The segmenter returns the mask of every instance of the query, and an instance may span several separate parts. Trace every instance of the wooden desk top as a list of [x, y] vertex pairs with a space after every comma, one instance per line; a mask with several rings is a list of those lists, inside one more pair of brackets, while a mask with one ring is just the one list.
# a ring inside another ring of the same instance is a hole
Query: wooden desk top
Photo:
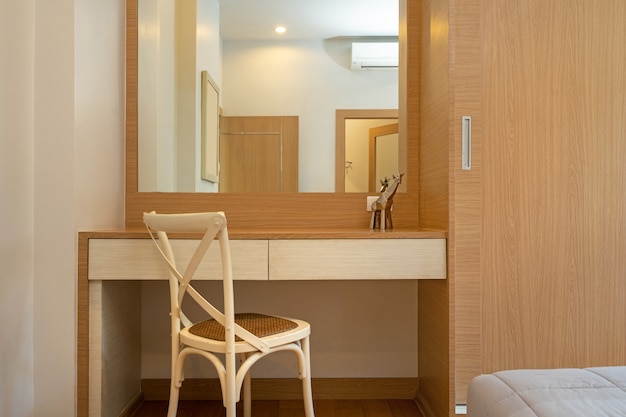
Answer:
[[[269, 240], [292, 239], [443, 239], [447, 238], [447, 232], [442, 230], [414, 229], [395, 229], [382, 231], [367, 229], [321, 229], [229, 229], [229, 237], [233, 240]], [[149, 235], [145, 229], [112, 229], [108, 230], [79, 231], [80, 238], [95, 239], [138, 239], [149, 238]], [[170, 237], [181, 239], [196, 239], [202, 236], [198, 234], [174, 234]]]

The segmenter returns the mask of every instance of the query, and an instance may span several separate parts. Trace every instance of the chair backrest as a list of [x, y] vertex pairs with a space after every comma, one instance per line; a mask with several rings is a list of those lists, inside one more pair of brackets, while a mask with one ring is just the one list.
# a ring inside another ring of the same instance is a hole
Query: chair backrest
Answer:
[[[169, 271], [170, 293], [170, 301], [172, 320], [172, 332], [179, 332], [181, 324], [188, 327], [192, 322], [182, 312], [182, 303], [186, 293], [214, 319], [225, 327], [226, 344], [234, 343], [235, 335], [263, 351], [269, 349], [263, 341], [234, 323], [234, 292], [233, 287], [232, 264], [226, 218], [223, 212], [192, 213], [178, 214], [159, 214], [155, 212], [144, 213], [144, 222]], [[192, 286], [191, 282], [208, 250], [217, 237], [219, 241], [222, 271], [224, 312], [215, 307]], [[185, 270], [181, 272], [175, 258], [168, 233], [199, 233], [203, 234]], [[155, 233], [159, 240], [154, 238]]]

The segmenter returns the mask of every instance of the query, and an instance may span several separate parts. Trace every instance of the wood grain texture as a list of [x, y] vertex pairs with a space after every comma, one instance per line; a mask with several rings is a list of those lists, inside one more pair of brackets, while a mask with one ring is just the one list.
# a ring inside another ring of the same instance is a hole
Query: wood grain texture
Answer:
[[77, 340], [76, 363], [77, 373], [76, 377], [77, 391], [77, 416], [82, 417], [87, 417], [89, 414], [89, 333], [90, 329], [89, 324], [89, 294], [88, 271], [88, 237], [83, 234], [79, 234], [78, 239], [78, 258], [77, 281]]
[[[449, 239], [455, 261], [450, 264], [449, 276], [454, 277], [456, 400], [463, 403], [468, 380], [479, 373], [511, 368], [609, 365], [622, 362], [626, 356], [624, 308], [624, 262], [619, 254], [625, 245], [623, 216], [626, 208], [618, 190], [625, 178], [624, 161], [624, 118], [614, 116], [625, 114], [624, 73], [624, 4], [611, 1], [600, 10], [580, 1], [537, 2], [490, 1], [480, 4], [458, 3], [455, 10], [454, 63], [455, 124], [465, 113], [473, 116], [473, 172], [463, 173], [454, 168], [452, 218]], [[461, 165], [458, 145], [451, 155], [453, 167]], [[460, 137], [458, 123], [451, 126], [454, 137]], [[481, 175], [480, 188], [476, 184], [475, 175]]]
[[282, 169], [283, 173], [282, 178], [283, 192], [297, 192], [299, 185], [299, 116], [286, 116], [282, 118], [282, 131], [283, 137], [282, 141], [283, 153]]
[[410, 81], [419, 85], [419, 99], [413, 97], [414, 103], [409, 103], [414, 112], [420, 115], [418, 119], [409, 118], [409, 133], [419, 138], [419, 159], [409, 165], [419, 167], [419, 198], [420, 226], [425, 227], [446, 229], [448, 225], [448, 157], [449, 153], [448, 112], [450, 99], [449, 92], [448, 25], [448, 8], [447, 1], [422, 1], [422, 13], [421, 24], [417, 25], [417, 35], [422, 48], [416, 52], [415, 65], [421, 69], [417, 75], [410, 74]]
[[220, 118], [220, 192], [298, 192], [298, 154], [299, 120], [298, 116], [231, 116]]
[[507, 368], [600, 366], [623, 363], [626, 357], [626, 256], [626, 202], [622, 193], [626, 178], [626, 79], [624, 69], [626, 62], [626, 3], [620, 0], [606, 0], [601, 7], [587, 1], [489, 0], [483, 2], [483, 42], [490, 47], [483, 49], [483, 141], [482, 358], [484, 373]]
[[[135, 193], [126, 196], [126, 228], [142, 228], [142, 213], [154, 210], [163, 213], [218, 211], [225, 211], [229, 224], [233, 229], [301, 229], [306, 228], [369, 229], [370, 212], [365, 211], [366, 193], [349, 193], [339, 194], [317, 193], [228, 193], [224, 194], [210, 193]], [[393, 217], [394, 227], [419, 230], [419, 224], [417, 214], [417, 195], [405, 193], [395, 195]]]
[[[160, 255], [151, 239], [90, 239], [89, 246], [89, 280], [168, 280], [169, 276]], [[268, 242], [264, 240], [234, 240], [230, 243], [233, 274], [236, 280], [268, 280]], [[222, 280], [221, 258], [218, 245], [212, 245], [209, 249], [207, 256], [200, 264], [196, 273], [198, 280]], [[180, 239], [172, 239], [171, 243], [178, 265], [183, 266], [188, 264], [199, 242], [198, 240]]]
[[136, 194], [138, 189], [138, 35], [137, 37], [138, 13], [137, 0], [126, 0], [126, 57], [126, 83], [125, 108], [126, 112], [125, 129], [126, 140], [125, 143], [125, 173], [126, 187], [125, 191], [126, 195], [126, 217], [128, 217], [128, 199], [129, 195]]
[[[407, 108], [408, 104], [408, 75], [410, 67], [416, 63], [409, 60], [408, 47], [408, 23], [407, 0], [399, 0], [399, 27], [398, 40], [399, 54], [398, 81], [398, 138], [405, 138], [399, 140], [398, 149], [399, 158], [398, 165], [400, 172], [409, 173], [409, 159], [413, 160], [419, 156], [416, 155], [409, 155], [408, 143], [413, 140], [409, 135], [408, 128], [409, 109]], [[415, 176], [412, 180], [417, 185], [418, 181]], [[414, 152], [416, 148], [411, 149]], [[412, 116], [414, 119], [417, 115]]]
[[269, 280], [302, 280], [387, 279], [446, 279], [446, 239], [401, 239], [395, 240], [365, 239], [357, 240], [335, 239], [307, 239], [303, 240], [270, 240], [269, 245]]
[[[313, 399], [322, 399], [351, 400], [358, 399], [413, 399], [418, 386], [418, 378], [312, 378]], [[252, 400], [302, 400], [302, 383], [299, 379], [277, 378], [252, 378]], [[216, 400], [221, 399], [221, 391], [218, 379], [187, 379], [183, 384], [180, 395], [181, 400]], [[167, 400], [169, 396], [170, 379], [142, 379], [141, 388], [146, 401], [161, 400]]]
[[[320, 228], [308, 229], [304, 228], [282, 229], [264, 229], [253, 228], [249, 229], [229, 229], [229, 240], [238, 240], [306, 239], [446, 239], [447, 233], [441, 230], [415, 229], [394, 229], [390, 230], [366, 229], [348, 229]], [[133, 228], [131, 229], [116, 229], [85, 231], [79, 232], [79, 237], [83, 239], [150, 239], [150, 236], [145, 228]], [[174, 239], [201, 239], [203, 234], [188, 233], [174, 233], [169, 236]]]
[[[399, 115], [399, 137], [407, 139], [399, 141], [399, 154], [405, 157], [399, 159], [399, 165], [401, 172], [406, 172], [403, 183], [402, 191], [419, 198], [420, 177], [419, 165], [420, 151], [419, 131], [420, 121], [420, 112], [419, 105], [421, 92], [420, 87], [420, 52], [421, 48], [420, 41], [420, 3], [411, 1], [400, 1], [399, 47], [401, 56], [406, 64], [399, 67], [400, 100]], [[416, 201], [415, 210], [418, 206]]]
[[[451, 73], [450, 83], [454, 100], [450, 112], [450, 247], [454, 249], [450, 255], [449, 263], [451, 271], [453, 290], [453, 325], [454, 333], [452, 342], [454, 353], [454, 396], [456, 404], [466, 404], [468, 382], [481, 372], [481, 262], [482, 212], [482, 161], [481, 157], [482, 123], [481, 103], [482, 99], [482, 67], [479, 60], [483, 46], [479, 34], [481, 30], [481, 10], [479, 2], [456, 2], [454, 6], [450, 48], [454, 57], [454, 67]], [[472, 125], [471, 170], [462, 170], [461, 120], [463, 116], [470, 116]]]
[[[330, 417], [341, 416], [364, 417], [370, 416], [383, 417], [419, 417], [423, 416], [413, 400], [381, 399], [347, 400], [315, 400], [314, 405], [316, 417]], [[302, 401], [296, 400], [254, 400], [252, 404], [252, 416], [257, 417], [296, 417], [305, 416]], [[217, 400], [187, 400], [179, 403], [177, 417], [192, 417], [196, 416], [211, 417], [222, 417], [224, 413], [223, 404]], [[167, 401], [147, 401], [142, 404], [138, 412], [134, 417], [150, 417], [167, 414]], [[244, 409], [239, 402], [237, 412], [240, 416]], [[120, 417], [131, 417], [128, 415]]]
[[102, 394], [103, 390], [102, 357], [102, 336], [103, 332], [102, 325], [102, 315], [103, 311], [102, 298], [102, 282], [98, 282], [89, 285], [89, 305], [88, 309], [89, 321], [89, 334], [85, 343], [88, 349], [87, 358], [88, 374], [88, 395], [87, 399], [88, 409], [86, 416], [100, 416], [102, 413], [103, 401]]
[[[233, 274], [236, 280], [316, 280], [375, 279], [446, 279], [446, 239], [283, 239], [261, 240], [231, 240], [231, 251], [233, 262]], [[89, 253], [88, 280], [123, 280], [167, 280], [168, 276], [151, 239], [116, 239], [89, 239]], [[219, 257], [219, 248], [211, 246], [207, 258], [200, 265], [197, 272], [198, 279], [221, 280], [221, 263]], [[187, 264], [199, 241], [188, 239], [172, 239], [171, 243], [179, 265]]]
[[450, 374], [449, 318], [449, 290], [448, 286], [449, 280], [420, 280], [418, 284], [418, 373], [420, 380], [420, 387], [418, 399], [423, 403], [423, 408], [432, 410], [433, 416], [445, 416], [451, 413], [450, 387], [451, 383]]
[[[377, 152], [377, 140], [379, 139], [383, 142], [379, 142], [384, 148], [386, 143], [390, 143], [389, 140], [399, 140], [398, 129], [398, 122], [389, 124], [369, 129], [369, 165], [368, 174], [369, 178], [368, 183], [368, 192], [378, 192], [381, 187], [380, 178], [377, 178], [376, 171], [378, 157]], [[398, 171], [402, 173], [406, 172], [406, 170], [400, 170], [398, 165]]]
[[[418, 160], [409, 160], [410, 166], [419, 166], [419, 213], [421, 227], [448, 228], [448, 164], [449, 144], [448, 117], [450, 100], [449, 95], [448, 20], [448, 1], [425, 0], [421, 2], [407, 2], [408, 11], [409, 63], [421, 70], [408, 73], [408, 106], [409, 111], [408, 128], [410, 138], [419, 137]], [[452, 281], [450, 273], [447, 281], [420, 281], [418, 285], [418, 373], [420, 377], [420, 390], [417, 398], [422, 408], [432, 416], [448, 416], [452, 410], [450, 391], [454, 381], [451, 376], [450, 325], [450, 295]], [[449, 253], [448, 264], [455, 254]]]

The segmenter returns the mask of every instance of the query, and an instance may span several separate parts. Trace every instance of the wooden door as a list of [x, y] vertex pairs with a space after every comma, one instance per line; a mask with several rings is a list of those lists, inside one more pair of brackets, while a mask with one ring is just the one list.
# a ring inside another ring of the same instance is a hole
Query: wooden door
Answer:
[[398, 123], [391, 124], [380, 126], [369, 129], [369, 182], [368, 192], [379, 192], [381, 185], [380, 181], [386, 177], [390, 179], [399, 173], [398, 154], [398, 147], [399, 143], [398, 132]]
[[222, 117], [220, 123], [220, 192], [294, 192], [298, 190], [298, 116], [270, 116], [268, 117]]
[[[474, 375], [506, 369], [598, 366], [623, 363], [626, 356], [626, 302], [626, 200], [622, 193], [626, 179], [626, 76], [624, 70], [626, 62], [626, 4], [621, 0], [604, 0], [602, 7], [584, 0], [526, 0], [487, 0], [456, 5], [454, 93], [451, 142], [455, 142], [453, 177], [454, 190], [450, 237], [457, 255], [454, 266], [454, 339], [457, 402], [464, 402], [468, 380]], [[458, 170], [458, 141], [461, 115], [472, 115], [475, 164], [478, 160], [478, 171], [469, 173]]]

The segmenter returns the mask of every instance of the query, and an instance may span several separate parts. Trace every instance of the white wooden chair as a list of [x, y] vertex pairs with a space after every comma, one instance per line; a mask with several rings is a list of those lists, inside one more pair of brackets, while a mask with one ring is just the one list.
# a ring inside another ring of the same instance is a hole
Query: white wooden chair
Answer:
[[[165, 266], [169, 272], [169, 281], [171, 305], [171, 384], [168, 417], [176, 417], [180, 387], [184, 379], [183, 366], [185, 359], [190, 355], [199, 355], [209, 360], [214, 366], [219, 377], [227, 417], [236, 417], [236, 404], [240, 399], [243, 385], [243, 408], [245, 417], [251, 416], [250, 369], [255, 362], [273, 352], [286, 350], [294, 352], [298, 358], [299, 377], [303, 382], [304, 409], [306, 417], [314, 417], [311, 388], [309, 339], [310, 325], [305, 321], [252, 313], [235, 314], [232, 268], [226, 218], [223, 212], [182, 214], [159, 214], [152, 212], [144, 214], [144, 222], [165, 262]], [[191, 282], [201, 261], [216, 238], [219, 242], [222, 269], [224, 312], [218, 310], [194, 288]], [[194, 232], [204, 234], [183, 273], [176, 263], [167, 233], [189, 233]], [[211, 317], [206, 320], [194, 324], [185, 316], [181, 307], [183, 300], [187, 294]]]

